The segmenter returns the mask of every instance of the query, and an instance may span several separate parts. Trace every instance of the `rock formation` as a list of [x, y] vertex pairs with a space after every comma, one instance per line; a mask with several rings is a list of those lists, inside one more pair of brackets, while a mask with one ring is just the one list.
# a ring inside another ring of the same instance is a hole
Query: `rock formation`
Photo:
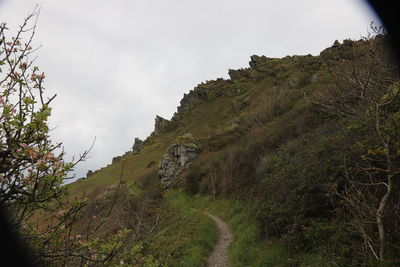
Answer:
[[117, 162], [117, 161], [121, 160], [122, 156], [115, 156], [117, 157], [113, 157], [112, 162], [113, 163]]
[[232, 84], [232, 80], [227, 80], [220, 78], [218, 79], [199, 84], [187, 94], [185, 93], [181, 101], [180, 100], [180, 105], [177, 110], [177, 114], [174, 115], [175, 118], [180, 116], [179, 114], [185, 113], [190, 111], [199, 103], [206, 101], [212, 100], [212, 98], [223, 94]]
[[162, 133], [166, 131], [170, 121], [162, 117], [157, 115], [155, 119], [154, 130], [152, 134], [155, 135]]
[[87, 175], [86, 173], [86, 178], [92, 177], [91, 176], [95, 173], [91, 170], [88, 170]]
[[229, 69], [228, 74], [231, 80], [232, 81], [241, 80], [239, 79], [245, 78], [249, 78], [251, 74], [249, 69], [241, 69], [237, 70]]
[[132, 147], [132, 153], [136, 153], [140, 151], [144, 146], [145, 142], [138, 138], [135, 138], [134, 143]]
[[262, 65], [264, 63], [269, 59], [265, 56], [252, 55], [250, 58], [251, 60], [249, 63], [250, 68], [252, 69], [256, 69], [258, 65]]
[[176, 143], [171, 146], [161, 160], [159, 166], [158, 177], [160, 178], [162, 186], [165, 188], [169, 187], [176, 181], [183, 169], [187, 168], [197, 157], [200, 153], [200, 149], [197, 144], [190, 142], [185, 143]]

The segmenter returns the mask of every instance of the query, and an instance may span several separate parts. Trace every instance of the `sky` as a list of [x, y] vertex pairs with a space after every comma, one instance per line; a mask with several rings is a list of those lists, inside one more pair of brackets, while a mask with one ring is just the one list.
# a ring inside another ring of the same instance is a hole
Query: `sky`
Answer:
[[199, 1], [185, 0], [116, 0], [112, 1], [98, 0], [0, 0], [0, 22], [6, 22], [9, 29], [16, 29], [27, 15], [34, 10], [37, 3], [41, 8], [35, 38], [36, 46], [41, 46], [37, 53], [38, 58], [36, 63], [46, 75], [45, 85], [48, 96], [58, 94], [52, 105], [53, 110], [50, 121], [52, 141], [62, 142], [68, 158], [75, 157], [90, 147], [96, 137], [96, 141], [87, 161], [79, 164], [74, 171], [76, 178], [85, 177], [87, 170], [96, 170], [111, 163], [112, 158], [130, 150], [136, 136], [144, 140], [154, 128], [154, 119], [157, 114], [169, 120], [176, 110], [183, 95], [200, 83], [221, 77], [228, 78], [228, 69], [247, 68], [251, 55], [264, 55], [268, 57], [283, 57], [287, 55], [319, 54], [323, 49], [332, 45], [335, 40], [359, 39], [367, 34], [371, 20], [380, 25], [379, 20], [362, 0], [206, 0]]

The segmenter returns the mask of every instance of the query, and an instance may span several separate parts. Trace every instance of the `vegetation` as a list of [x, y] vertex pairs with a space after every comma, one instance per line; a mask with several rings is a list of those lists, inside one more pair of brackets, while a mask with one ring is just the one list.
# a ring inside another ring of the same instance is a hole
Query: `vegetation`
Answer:
[[[388, 47], [388, 35], [373, 27], [375, 34], [357, 41], [336, 42], [317, 56], [288, 56], [281, 59], [251, 56], [250, 68], [229, 71], [231, 80], [218, 79], [201, 84], [185, 95], [172, 120], [162, 120], [162, 127], [146, 139], [140, 151], [126, 154], [110, 165], [94, 172], [88, 179], [83, 179], [64, 187], [62, 183], [75, 163], [64, 163], [62, 151], [56, 155], [58, 145], [53, 145], [48, 138], [47, 118], [50, 114], [49, 105], [52, 99], [44, 100], [42, 83], [45, 76], [24, 59], [31, 50], [28, 45], [23, 45], [19, 37], [6, 41], [5, 26], [1, 27], [0, 41], [2, 45], [0, 64], [8, 66], [2, 83], [1, 109], [1, 162], [2, 204], [14, 213], [15, 222], [27, 237], [48, 233], [44, 238], [31, 242], [40, 259], [47, 263], [73, 265], [203, 266], [217, 238], [216, 227], [202, 212], [209, 211], [224, 218], [232, 227], [235, 239], [229, 249], [232, 266], [386, 266], [400, 264], [400, 194], [400, 117], [399, 70]], [[163, 191], [158, 178], [158, 162], [173, 142], [202, 149], [198, 158], [182, 171], [174, 189]], [[75, 199], [74, 203], [66, 202], [68, 192], [68, 200]]]

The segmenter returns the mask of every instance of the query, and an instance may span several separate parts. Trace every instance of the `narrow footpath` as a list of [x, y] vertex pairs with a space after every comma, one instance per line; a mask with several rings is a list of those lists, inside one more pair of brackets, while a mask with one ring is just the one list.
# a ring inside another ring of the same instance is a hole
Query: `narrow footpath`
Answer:
[[228, 251], [227, 249], [229, 245], [233, 240], [232, 232], [228, 224], [227, 224], [220, 218], [216, 216], [206, 212], [204, 213], [216, 222], [218, 228], [219, 234], [219, 238], [214, 248], [207, 261], [207, 267], [229, 267], [228, 255]]

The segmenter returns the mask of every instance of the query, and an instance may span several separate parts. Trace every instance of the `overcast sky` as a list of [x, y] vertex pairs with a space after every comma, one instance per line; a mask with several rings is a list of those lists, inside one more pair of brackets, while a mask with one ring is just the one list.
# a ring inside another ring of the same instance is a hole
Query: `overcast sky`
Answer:
[[51, 126], [56, 128], [52, 133], [53, 140], [63, 143], [68, 156], [77, 155], [91, 145], [93, 138], [97, 138], [89, 160], [80, 164], [75, 171], [77, 178], [84, 176], [88, 170], [96, 170], [110, 163], [113, 157], [122, 154], [131, 148], [135, 137], [145, 139], [153, 129], [155, 116], [160, 115], [167, 119], [171, 118], [183, 95], [200, 83], [220, 77], [227, 78], [228, 68], [236, 69], [248, 66], [249, 57], [254, 54], [275, 57], [298, 54], [309, 54], [318, 55], [321, 50], [332, 45], [335, 40], [358, 39], [367, 34], [371, 20], [380, 23], [363, 0], [204, 0], [200, 1], [182, 0], [116, 0], [112, 1], [92, 0], [41, 0], [37, 1], [19, 0], [0, 0], [0, 22], [7, 22], [9, 28], [15, 29], [38, 3], [41, 9], [35, 41], [43, 46], [37, 53], [38, 57], [37, 64], [46, 74], [46, 87], [49, 96], [54, 93], [58, 95], [53, 104]]

